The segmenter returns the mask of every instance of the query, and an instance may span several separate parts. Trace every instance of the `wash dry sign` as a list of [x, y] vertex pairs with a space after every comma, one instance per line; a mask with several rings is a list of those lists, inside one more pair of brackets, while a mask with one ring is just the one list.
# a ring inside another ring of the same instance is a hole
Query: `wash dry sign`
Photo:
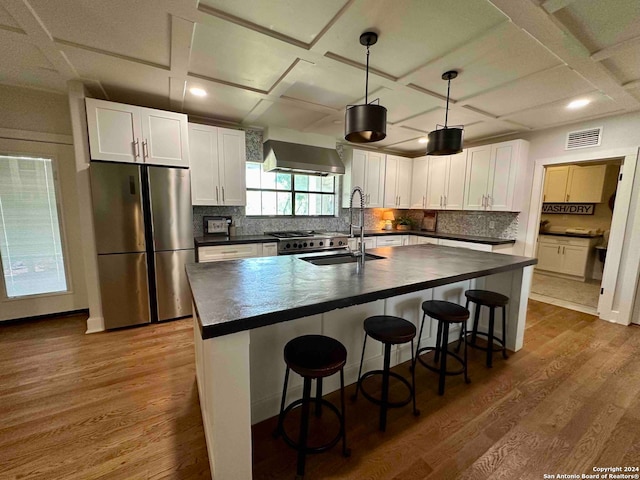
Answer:
[[583, 204], [575, 203], [577, 204], [557, 203], [544, 203], [542, 207], [542, 214], [563, 214], [586, 215], [594, 215], [595, 204]]

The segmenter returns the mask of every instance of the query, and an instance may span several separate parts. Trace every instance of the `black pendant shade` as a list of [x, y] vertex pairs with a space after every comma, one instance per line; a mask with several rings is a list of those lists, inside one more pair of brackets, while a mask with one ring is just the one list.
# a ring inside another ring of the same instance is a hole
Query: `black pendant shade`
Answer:
[[428, 144], [426, 154], [429, 155], [450, 155], [462, 152], [463, 140], [463, 129], [452, 127], [431, 131], [428, 135]]
[[426, 154], [435, 156], [442, 155], [450, 155], [462, 152], [463, 142], [463, 126], [447, 127], [448, 115], [448, 110], [450, 94], [450, 86], [451, 80], [457, 78], [458, 72], [454, 70], [445, 72], [441, 78], [448, 81], [445, 120], [445, 125], [440, 129], [437, 128], [428, 134], [428, 144]]
[[372, 104], [362, 104], [358, 105], [348, 106], [345, 115], [345, 139], [350, 142], [357, 143], [366, 143], [380, 141], [386, 137], [386, 125], [387, 109], [383, 106]]
[[386, 123], [387, 109], [381, 105], [368, 102], [368, 83], [369, 61], [369, 47], [377, 42], [378, 36], [375, 32], [365, 32], [360, 37], [360, 43], [367, 47], [366, 79], [365, 88], [365, 103], [357, 105], [348, 105], [346, 109], [345, 118], [345, 139], [350, 142], [357, 143], [367, 143], [376, 142], [382, 140], [386, 137]]

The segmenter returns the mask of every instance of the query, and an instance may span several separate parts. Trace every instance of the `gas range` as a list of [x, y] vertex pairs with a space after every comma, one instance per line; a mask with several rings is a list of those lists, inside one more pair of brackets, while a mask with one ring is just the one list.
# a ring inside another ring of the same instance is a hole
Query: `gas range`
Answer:
[[316, 252], [334, 250], [345, 250], [348, 246], [348, 235], [337, 232], [321, 232], [310, 230], [304, 231], [293, 231], [265, 232], [265, 235], [269, 235], [278, 239], [278, 255]]

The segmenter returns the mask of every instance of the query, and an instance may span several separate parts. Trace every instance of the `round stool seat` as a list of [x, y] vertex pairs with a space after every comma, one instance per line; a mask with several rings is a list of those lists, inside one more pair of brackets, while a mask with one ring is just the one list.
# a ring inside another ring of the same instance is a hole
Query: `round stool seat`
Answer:
[[485, 290], [467, 290], [465, 293], [466, 298], [475, 303], [486, 306], [491, 307], [499, 307], [507, 305], [509, 301], [508, 297], [499, 293]]
[[465, 322], [469, 317], [469, 311], [460, 305], [451, 302], [438, 300], [433, 300], [429, 301], [422, 302], [422, 309], [426, 315], [439, 321], [450, 323], [458, 323]]
[[332, 338], [321, 335], [304, 335], [291, 340], [286, 345], [284, 349], [284, 359], [287, 366], [300, 375], [304, 377], [313, 378], [320, 378], [330, 376], [337, 372], [346, 364], [347, 352], [343, 344]]
[[416, 335], [416, 328], [414, 324], [402, 318], [388, 315], [381, 315], [369, 317], [364, 321], [364, 329], [367, 334], [376, 340], [386, 344], [400, 344], [410, 342]]

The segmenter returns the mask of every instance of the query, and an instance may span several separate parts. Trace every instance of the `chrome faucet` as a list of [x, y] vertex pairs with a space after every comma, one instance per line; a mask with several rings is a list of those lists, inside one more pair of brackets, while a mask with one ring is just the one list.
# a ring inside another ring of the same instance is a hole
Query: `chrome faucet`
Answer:
[[[350, 238], [354, 238], [354, 227], [360, 227], [360, 243], [356, 251], [351, 253], [352, 255], [358, 257], [358, 263], [363, 267], [365, 259], [364, 227], [364, 197], [363, 190], [357, 186], [353, 188], [351, 193], [349, 210], [350, 220], [350, 232], [349, 234]], [[360, 194], [360, 200], [359, 225], [353, 225], [353, 201], [356, 193]]]

